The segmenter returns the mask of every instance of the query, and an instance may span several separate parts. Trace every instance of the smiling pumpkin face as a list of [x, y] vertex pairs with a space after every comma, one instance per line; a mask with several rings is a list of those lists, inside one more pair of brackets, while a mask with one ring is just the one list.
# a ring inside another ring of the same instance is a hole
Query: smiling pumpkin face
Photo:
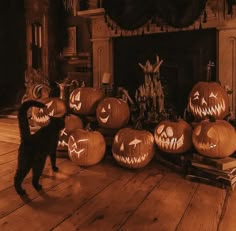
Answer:
[[69, 104], [70, 107], [73, 112], [77, 114], [86, 115], [90, 115], [95, 114], [97, 105], [99, 102], [104, 96], [102, 90], [94, 88], [88, 87], [84, 87], [82, 88], [77, 88], [72, 91], [70, 95]]
[[145, 166], [150, 162], [153, 157], [154, 153], [154, 140], [153, 136], [149, 131], [143, 130], [139, 130], [128, 128], [123, 128], [116, 134], [113, 142], [112, 149], [113, 156], [119, 165], [130, 168], [141, 168]]
[[96, 110], [96, 115], [98, 122], [102, 127], [115, 129], [120, 128], [128, 124], [130, 113], [129, 107], [127, 103], [120, 99], [115, 98], [111, 97], [107, 97], [109, 98], [104, 98], [98, 105], [97, 109]]
[[155, 141], [159, 149], [165, 152], [170, 153], [183, 153], [187, 151], [191, 148], [192, 144], [192, 129], [190, 125], [186, 122], [184, 120], [180, 119], [181, 120], [174, 121], [166, 120], [159, 123], [156, 127], [154, 131], [154, 135]]
[[55, 97], [50, 97], [48, 98], [43, 98], [39, 100], [41, 102], [45, 104], [45, 107], [43, 108], [39, 108], [33, 107], [32, 110], [32, 120], [36, 122], [36, 124], [40, 126], [44, 126], [47, 125], [50, 119], [50, 117], [62, 117], [66, 112], [66, 106], [64, 102], [64, 101], [59, 98]]
[[71, 134], [69, 138], [68, 145], [68, 150], [69, 158], [74, 162], [81, 166], [90, 166], [96, 164], [102, 160], [105, 154], [105, 152], [106, 146], [104, 137], [102, 136], [100, 132], [94, 131], [89, 131], [81, 129], [75, 129]]
[[194, 116], [196, 119], [201, 120], [206, 118], [210, 116], [212, 116], [217, 119], [222, 119], [228, 114], [229, 102], [227, 94], [224, 88], [220, 86], [221, 85], [216, 82], [198, 82], [193, 88], [190, 93], [188, 106], [191, 112]]
[[229, 156], [236, 150], [236, 133], [235, 129], [231, 124], [224, 120], [217, 120], [213, 122], [209, 122], [208, 120], [203, 120], [205, 121], [202, 121], [194, 128], [192, 138], [194, 146], [198, 152], [199, 153], [206, 156], [214, 158], [221, 158]]

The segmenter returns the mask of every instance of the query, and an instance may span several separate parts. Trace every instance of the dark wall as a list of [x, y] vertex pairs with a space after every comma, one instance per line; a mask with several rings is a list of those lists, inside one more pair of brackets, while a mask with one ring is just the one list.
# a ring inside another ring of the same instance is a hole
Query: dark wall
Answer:
[[24, 88], [24, 73], [26, 65], [26, 45], [25, 43], [26, 39], [24, 11], [24, 0], [9, 0], [7, 1], [1, 1], [0, 8], [0, 69], [0, 106], [9, 106], [19, 102]]

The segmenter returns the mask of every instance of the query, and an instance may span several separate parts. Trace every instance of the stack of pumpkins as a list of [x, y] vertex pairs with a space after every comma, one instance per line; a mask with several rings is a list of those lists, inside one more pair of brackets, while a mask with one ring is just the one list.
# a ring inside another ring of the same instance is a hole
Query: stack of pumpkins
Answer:
[[[94, 131], [83, 129], [83, 123], [79, 117], [85, 115], [95, 115], [98, 123], [101, 127], [112, 129], [117, 129], [112, 145], [112, 154], [117, 163], [122, 166], [129, 168], [141, 168], [147, 165], [152, 159], [154, 155], [156, 147], [163, 152], [175, 154], [185, 153], [194, 147], [198, 153], [214, 158], [222, 158], [231, 155], [236, 149], [236, 133], [234, 127], [224, 119], [227, 114], [229, 105], [228, 97], [224, 89], [217, 82], [199, 82], [193, 88], [189, 95], [189, 99], [188, 108], [196, 120], [193, 127], [183, 119], [168, 120], [164, 120], [159, 123], [154, 130], [154, 134], [146, 130], [140, 130], [128, 127], [130, 112], [128, 104], [120, 99], [112, 97], [104, 97], [102, 90], [88, 87], [76, 88], [70, 93], [69, 106], [73, 114], [66, 117], [66, 128], [60, 133], [67, 136], [68, 144], [65, 145], [66, 141], [59, 141], [58, 148], [62, 143], [68, 151], [69, 158], [74, 162], [81, 166], [88, 166], [96, 164], [102, 160], [105, 154], [106, 144], [104, 137], [99, 131]], [[47, 105], [47, 113], [52, 113], [49, 109], [54, 105], [53, 112], [61, 114], [66, 108], [59, 99], [44, 99]], [[216, 120], [209, 120], [208, 117], [212, 117]], [[43, 113], [41, 108], [38, 113]]]

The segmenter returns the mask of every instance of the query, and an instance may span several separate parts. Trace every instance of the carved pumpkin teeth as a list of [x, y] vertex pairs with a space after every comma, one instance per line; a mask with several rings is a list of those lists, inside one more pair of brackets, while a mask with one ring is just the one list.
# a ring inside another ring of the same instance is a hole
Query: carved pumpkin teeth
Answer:
[[199, 149], [203, 150], [204, 151], [212, 149], [216, 147], [217, 145], [212, 143], [206, 142], [197, 142], [198, 144]]
[[192, 103], [191, 99], [190, 98], [190, 103], [189, 105], [191, 110], [194, 114], [202, 117], [203, 116], [211, 115], [214, 116], [218, 115], [218, 116], [223, 112], [226, 110], [225, 102], [223, 101], [222, 101], [216, 105], [209, 108], [202, 108], [198, 106], [194, 106]]
[[114, 156], [116, 160], [122, 163], [127, 164], [138, 164], [144, 161], [145, 161], [146, 157], [147, 159], [148, 154], [145, 154], [147, 153], [141, 155], [140, 157], [136, 157], [126, 156], [126, 157], [118, 155], [118, 154], [113, 153]]
[[58, 141], [58, 146], [64, 147], [68, 147], [68, 143], [63, 140], [64, 141]]
[[160, 136], [156, 135], [155, 138], [158, 145], [163, 148], [172, 150], [176, 150], [178, 149], [183, 145], [184, 141], [184, 135], [183, 135], [178, 139], [174, 137], [172, 138], [164, 138], [166, 137], [162, 134], [164, 134], [163, 132]]
[[34, 120], [39, 123], [46, 123], [46, 122], [50, 120], [48, 119], [50, 119], [48, 115], [40, 116], [38, 116], [34, 114], [32, 114], [32, 116], [33, 120]]

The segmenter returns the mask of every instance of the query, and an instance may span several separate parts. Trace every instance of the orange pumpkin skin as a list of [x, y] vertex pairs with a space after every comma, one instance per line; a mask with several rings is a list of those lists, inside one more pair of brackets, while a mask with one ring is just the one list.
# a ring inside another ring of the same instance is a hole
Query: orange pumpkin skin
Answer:
[[154, 130], [154, 136], [157, 147], [162, 151], [169, 153], [175, 154], [179, 154], [189, 151], [192, 146], [192, 129], [190, 125], [185, 121], [183, 119], [179, 119], [176, 121], [166, 120], [162, 121], [158, 124]]
[[219, 83], [215, 82], [197, 82], [199, 83], [195, 84], [189, 95], [189, 98], [188, 107], [190, 111], [193, 115], [196, 120], [200, 120], [208, 118], [209, 116], [213, 116], [216, 119], [223, 119], [229, 112], [229, 102], [227, 94], [225, 90]]
[[116, 129], [126, 126], [129, 120], [130, 114], [130, 110], [128, 104], [124, 101], [120, 99], [112, 97], [108, 97], [106, 98], [105, 98], [100, 102], [99, 103], [96, 110], [96, 117], [99, 124], [101, 126], [105, 128], [109, 128]]
[[66, 115], [65, 120], [65, 128], [60, 132], [58, 144], [57, 150], [63, 151], [67, 151], [68, 149], [68, 140], [70, 135], [72, 131], [79, 128], [82, 129], [83, 127], [83, 123], [81, 119], [78, 116], [71, 114], [70, 115]]
[[231, 155], [236, 149], [236, 134], [235, 129], [231, 124], [224, 120], [216, 120], [215, 122], [211, 122], [208, 120], [203, 120], [197, 125], [196, 126], [193, 131], [192, 138], [193, 144], [198, 153], [213, 158], [223, 158]]
[[96, 113], [96, 109], [98, 104], [100, 100], [104, 98], [104, 93], [100, 89], [88, 87], [84, 87], [82, 88], [77, 88], [72, 91], [70, 95], [69, 102], [69, 106], [74, 113], [84, 115], [93, 115]]
[[106, 146], [104, 137], [102, 136], [100, 132], [95, 131], [91, 131], [80, 129], [75, 129], [71, 134], [69, 138], [68, 145], [68, 150], [69, 158], [74, 162], [81, 166], [90, 166], [99, 163], [103, 158], [105, 154]]
[[133, 169], [141, 168], [146, 166], [152, 159], [154, 155], [154, 138], [152, 134], [148, 131], [144, 130], [138, 130], [130, 128], [124, 128], [119, 130], [117, 134], [115, 136], [112, 146], [112, 150], [113, 156], [117, 163], [122, 166], [125, 167]]
[[42, 126], [43, 126], [47, 125], [50, 119], [50, 115], [52, 117], [62, 117], [66, 113], [67, 109], [64, 101], [59, 98], [55, 97], [50, 97], [46, 98], [42, 98], [37, 101], [39, 101], [45, 104], [47, 106], [44, 108], [39, 108], [33, 107], [32, 112], [32, 117], [33, 121], [35, 121], [37, 125]]

